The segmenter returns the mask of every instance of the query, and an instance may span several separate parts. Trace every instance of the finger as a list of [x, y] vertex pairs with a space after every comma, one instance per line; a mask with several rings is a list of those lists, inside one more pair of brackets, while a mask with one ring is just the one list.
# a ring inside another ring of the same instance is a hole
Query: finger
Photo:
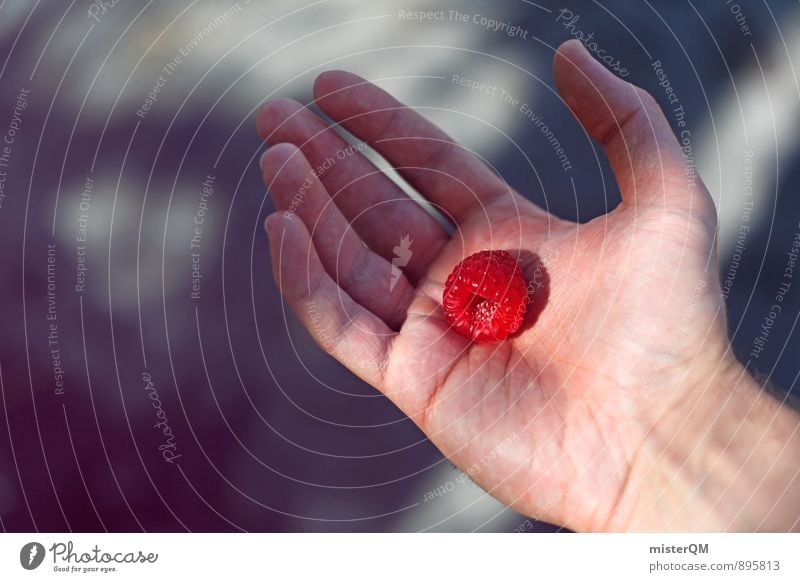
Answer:
[[393, 333], [378, 317], [357, 303], [339, 287], [326, 272], [322, 265], [306, 228], [301, 219], [295, 215], [285, 216], [283, 212], [277, 212], [267, 218], [265, 225], [270, 244], [273, 273], [283, 296], [308, 332], [321, 347], [363, 380], [376, 387], [382, 384], [383, 372], [386, 366], [389, 346]]
[[329, 71], [318, 76], [314, 85], [314, 96], [318, 105], [325, 113], [352, 133], [369, 144], [396, 167], [398, 171], [416, 190], [459, 222], [477, 210], [499, 197], [513, 195], [508, 185], [475, 155], [457, 144], [444, 132], [412, 109], [405, 106], [386, 92], [356, 75], [343, 71]]
[[[402, 273], [398, 260], [394, 258], [394, 264], [370, 251], [356, 234], [329, 196], [300, 150], [292, 144], [279, 144], [268, 149], [262, 158], [262, 169], [265, 181], [277, 208], [288, 213], [296, 212], [310, 228], [313, 242], [325, 270], [354, 301], [374, 313], [393, 329], [398, 330], [405, 319], [406, 312], [414, 293], [414, 289]], [[413, 254], [414, 241], [409, 241], [408, 253]]]
[[681, 148], [658, 104], [647, 92], [617, 77], [591, 56], [578, 39], [561, 44], [554, 58], [554, 75], [560, 94], [588, 133], [603, 146], [619, 185], [624, 202], [632, 204], [645, 204], [689, 208], [694, 204], [708, 205], [711, 201], [700, 180], [695, 180], [696, 188], [684, 173], [685, 163]]
[[365, 157], [330, 128], [317, 116], [298, 102], [281, 98], [265, 105], [257, 119], [258, 131], [267, 144], [291, 143], [300, 148], [345, 217], [370, 248], [383, 257], [391, 260], [394, 248], [406, 233], [417, 242], [417, 251], [406, 268], [406, 275], [415, 283], [425, 272], [428, 266], [449, 237], [436, 220], [415, 201], [406, 195], [394, 182], [384, 175]]

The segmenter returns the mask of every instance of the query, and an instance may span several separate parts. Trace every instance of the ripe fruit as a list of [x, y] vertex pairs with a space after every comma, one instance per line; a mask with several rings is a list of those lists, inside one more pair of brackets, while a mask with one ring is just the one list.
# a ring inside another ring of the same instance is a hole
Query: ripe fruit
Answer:
[[505, 251], [481, 251], [468, 257], [458, 264], [449, 275], [444, 288], [443, 303], [446, 318], [456, 331], [478, 343], [499, 341], [518, 330], [521, 325], [526, 307], [526, 285], [521, 271], [511, 254]]

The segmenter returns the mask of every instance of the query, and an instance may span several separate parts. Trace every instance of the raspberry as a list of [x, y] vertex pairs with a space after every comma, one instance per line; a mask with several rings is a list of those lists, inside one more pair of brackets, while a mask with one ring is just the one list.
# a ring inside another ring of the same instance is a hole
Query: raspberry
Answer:
[[449, 275], [444, 288], [443, 303], [446, 318], [456, 331], [478, 343], [499, 341], [518, 330], [521, 325], [526, 307], [526, 285], [521, 271], [511, 254], [505, 251], [481, 251], [468, 257], [458, 264]]

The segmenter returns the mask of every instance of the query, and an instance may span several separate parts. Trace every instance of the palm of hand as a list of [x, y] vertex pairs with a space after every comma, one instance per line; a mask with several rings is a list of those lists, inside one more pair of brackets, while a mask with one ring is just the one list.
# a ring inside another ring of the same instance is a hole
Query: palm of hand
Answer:
[[[681, 394], [680, 386], [688, 383], [679, 370], [691, 360], [698, 344], [722, 352], [719, 292], [714, 278], [713, 221], [702, 192], [681, 206], [632, 204], [631, 200], [687, 200], [686, 185], [674, 176], [673, 159], [643, 171], [628, 151], [634, 141], [642, 149], [662, 139], [663, 128], [652, 128], [654, 113], [635, 103], [631, 113], [613, 110], [631, 108], [627, 94], [609, 106], [613, 120], [606, 125], [582, 118], [579, 86], [561, 92], [591, 134], [605, 144], [626, 202], [609, 214], [582, 225], [556, 219], [514, 193], [500, 191], [489, 176], [476, 177], [465, 152], [436, 156], [437, 170], [443, 169], [470, 186], [477, 203], [450, 208], [458, 229], [452, 237], [427, 246], [412, 260], [410, 282], [387, 298], [404, 307], [403, 315], [382, 317], [401, 324], [394, 334], [357, 305], [346, 306], [330, 326], [339, 328], [339, 344], [333, 354], [394, 401], [450, 459], [497, 498], [526, 514], [579, 529], [599, 529], [625, 520], [626, 486], [635, 456], [651, 425]], [[473, 344], [449, 328], [441, 309], [442, 284], [451, 270], [465, 256], [484, 249], [520, 250], [520, 263], [534, 297], [525, 326], [512, 339], [494, 344]], [[361, 277], [357, 289], [334, 281], [306, 285], [301, 301], [316, 288], [366, 298], [385, 294], [385, 281]], [[294, 155], [292, 151], [264, 166], [270, 185], [281, 189], [280, 171]], [[338, 220], [319, 209], [309, 230], [321, 255], [320, 231]], [[281, 244], [306, 245], [299, 254], [308, 264], [311, 244], [306, 233], [284, 234]], [[266, 134], [267, 141], [297, 141], [301, 148], [311, 141], [294, 131], [282, 137], [274, 129]], [[648, 119], [652, 136], [624, 120], [638, 116]], [[611, 81], [601, 76], [590, 84], [601, 93]], [[281, 238], [269, 228], [274, 257]], [[386, 157], [402, 158], [413, 153], [393, 151]], [[277, 267], [282, 284], [290, 278]], [[585, 58], [575, 51], [572, 60]], [[619, 157], [620, 145], [628, 160]]]
[[[525, 514], [595, 530], [613, 518], [635, 453], [647, 430], [646, 409], [663, 407], [680, 393], [660, 394], [658, 402], [642, 380], [668, 389], [672, 368], [691, 359], [704, 337], [693, 337], [678, 324], [687, 317], [716, 311], [713, 279], [704, 271], [714, 235], [689, 225], [687, 219], [656, 213], [637, 217], [625, 207], [582, 226], [552, 218], [521, 198], [508, 199], [485, 208], [465, 224], [435, 260], [409, 308], [409, 315], [390, 352], [383, 391], [403, 407], [446, 455], [494, 495]], [[536, 320], [508, 341], [497, 344], [474, 344], [450, 330], [441, 310], [442, 288], [450, 269], [464, 256], [487, 248], [522, 249], [522, 256], [534, 257], [521, 265], [534, 297]], [[706, 330], [720, 324], [709, 318], [691, 328]], [[536, 305], [536, 294], [540, 292], [546, 305]]]

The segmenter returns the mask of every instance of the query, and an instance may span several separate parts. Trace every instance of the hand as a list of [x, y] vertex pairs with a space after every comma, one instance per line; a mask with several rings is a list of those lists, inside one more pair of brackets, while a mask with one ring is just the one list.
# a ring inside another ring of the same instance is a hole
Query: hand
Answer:
[[[283, 295], [315, 340], [357, 375], [386, 395], [425, 432], [441, 451], [495, 497], [524, 514], [579, 530], [663, 529], [696, 525], [713, 529], [747, 527], [725, 512], [733, 498], [720, 505], [721, 491], [691, 489], [708, 468], [700, 459], [713, 453], [695, 448], [710, 425], [703, 423], [726, 402], [734, 385], [754, 400], [758, 393], [729, 350], [715, 254], [716, 212], [710, 196], [685, 159], [669, 125], [652, 97], [609, 73], [574, 40], [560, 47], [553, 63], [558, 90], [585, 130], [604, 147], [623, 197], [619, 207], [583, 225], [557, 219], [513, 191], [474, 154], [453, 143], [446, 134], [372, 84], [344, 71], [326, 72], [317, 78], [313, 95], [323, 112], [386, 158], [409, 184], [453, 223], [453, 235], [314, 114], [293, 100], [269, 102], [258, 117], [258, 130], [269, 146], [261, 162], [265, 180], [278, 210], [266, 220], [274, 271]], [[526, 281], [546, 281], [546, 289], [536, 287], [527, 322], [513, 338], [494, 344], [475, 344], [450, 329], [440, 306], [445, 278], [465, 256], [489, 248], [518, 252]], [[410, 260], [390, 290], [394, 248], [406, 234], [412, 240]]]

